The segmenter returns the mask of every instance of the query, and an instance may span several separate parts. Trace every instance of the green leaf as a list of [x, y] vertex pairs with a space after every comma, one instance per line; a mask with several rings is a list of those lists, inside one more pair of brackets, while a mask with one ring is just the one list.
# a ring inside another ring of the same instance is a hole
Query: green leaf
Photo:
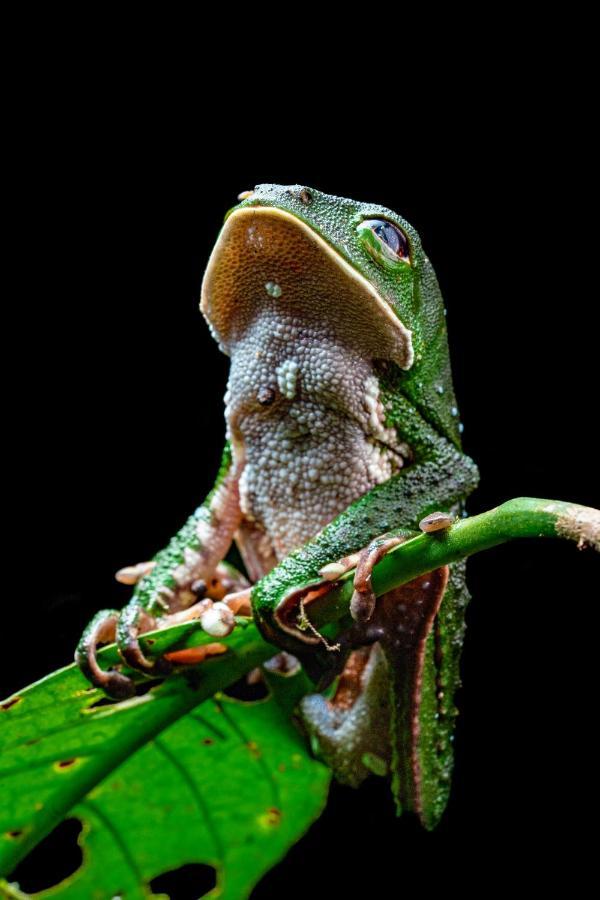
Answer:
[[329, 777], [328, 769], [308, 756], [303, 740], [272, 700], [249, 704], [239, 703], [222, 695], [201, 705], [144, 747], [70, 812], [84, 823], [82, 846], [85, 858], [82, 867], [60, 887], [38, 896], [77, 898], [125, 896], [133, 899], [147, 896], [143, 886], [162, 873], [196, 861], [209, 864], [218, 870], [218, 887], [214, 895], [224, 898], [244, 898], [264, 873], [278, 861], [320, 813], [326, 800]]
[[274, 653], [252, 626], [234, 630], [227, 654], [207, 660], [191, 678], [178, 674], [141, 695], [119, 703], [106, 703], [101, 692], [91, 688], [73, 665], [23, 690], [0, 707], [0, 870], [4, 875], [68, 813], [81, 819], [84, 862], [76, 874], [47, 894], [71, 898], [124, 896], [128, 898], [148, 896], [147, 883], [161, 873], [191, 862], [208, 863], [218, 870], [220, 897], [244, 898], [263, 873], [276, 863], [324, 808], [330, 771], [310, 756], [304, 741], [274, 699], [248, 704], [219, 695], [208, 701], [206, 697]]

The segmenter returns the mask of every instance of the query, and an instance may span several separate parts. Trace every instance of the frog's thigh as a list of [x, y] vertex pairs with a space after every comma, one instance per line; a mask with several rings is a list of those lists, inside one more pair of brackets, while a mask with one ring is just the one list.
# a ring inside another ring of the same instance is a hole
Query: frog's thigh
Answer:
[[390, 760], [389, 719], [389, 674], [387, 662], [380, 646], [376, 644], [371, 647], [354, 650], [349, 657], [332, 700], [327, 700], [320, 694], [306, 696], [299, 705], [302, 718], [316, 751], [333, 770], [338, 781], [357, 788], [372, 770], [382, 775], [387, 772]]
[[380, 597], [369, 622], [354, 625], [347, 637], [355, 646], [377, 641], [370, 650], [364, 646], [349, 657], [333, 700], [328, 701], [320, 695], [305, 697], [300, 707], [306, 727], [324, 760], [332, 767], [339, 781], [357, 787], [370, 771], [385, 775], [393, 755], [399, 762], [400, 793], [407, 808], [419, 810], [418, 787], [419, 783], [418, 758], [419, 718], [425, 644], [445, 591], [448, 577], [447, 566], [416, 579]]

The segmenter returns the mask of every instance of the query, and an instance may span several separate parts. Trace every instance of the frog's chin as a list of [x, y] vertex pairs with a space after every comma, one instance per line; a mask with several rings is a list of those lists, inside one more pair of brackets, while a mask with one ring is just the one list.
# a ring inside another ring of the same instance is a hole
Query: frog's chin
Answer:
[[403, 369], [409, 369], [413, 361], [412, 335], [375, 287], [307, 224], [288, 212], [272, 207], [244, 207], [233, 212], [226, 221], [210, 257], [202, 284], [201, 309], [214, 335], [225, 352], [231, 354], [232, 347], [244, 332], [265, 310], [290, 316], [298, 321], [320, 323], [368, 357], [390, 359]]

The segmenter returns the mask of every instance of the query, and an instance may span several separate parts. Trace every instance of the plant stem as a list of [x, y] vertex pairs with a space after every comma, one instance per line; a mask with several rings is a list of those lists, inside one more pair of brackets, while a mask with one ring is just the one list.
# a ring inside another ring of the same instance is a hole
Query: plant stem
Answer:
[[[509, 541], [522, 538], [563, 538], [576, 542], [579, 548], [590, 546], [600, 552], [600, 511], [568, 502], [531, 498], [516, 498], [479, 515], [459, 520], [446, 530], [419, 534], [390, 551], [374, 568], [372, 578], [373, 592], [378, 596], [441, 566], [457, 562], [474, 554]], [[353, 572], [348, 572], [330, 592], [312, 602], [309, 607], [311, 623], [318, 629], [337, 622], [333, 635], [344, 627], [338, 623], [347, 619], [353, 588], [352, 582]], [[144, 651], [150, 655], [201, 645], [215, 640], [203, 632], [197, 623], [188, 623], [145, 635], [141, 641]], [[119, 661], [114, 646], [102, 650], [104, 660], [109, 663]], [[257, 640], [254, 626], [248, 625], [248, 639]], [[227, 671], [227, 654], [219, 659]], [[148, 637], [152, 643], [146, 646]]]

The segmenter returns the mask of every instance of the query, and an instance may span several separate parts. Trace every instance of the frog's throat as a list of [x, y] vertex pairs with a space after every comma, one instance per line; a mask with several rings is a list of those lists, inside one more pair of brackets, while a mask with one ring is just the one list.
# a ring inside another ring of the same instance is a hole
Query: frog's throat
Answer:
[[328, 321], [334, 331], [338, 332], [372, 358], [388, 358], [405, 370], [410, 368], [414, 358], [411, 333], [400, 320], [389, 303], [377, 291], [373, 285], [307, 224], [288, 212], [272, 207], [246, 207], [234, 211], [226, 221], [210, 257], [202, 284], [200, 307], [222, 350], [227, 354], [256, 311], [256, 306], [271, 305], [287, 307], [301, 317], [311, 316]]

